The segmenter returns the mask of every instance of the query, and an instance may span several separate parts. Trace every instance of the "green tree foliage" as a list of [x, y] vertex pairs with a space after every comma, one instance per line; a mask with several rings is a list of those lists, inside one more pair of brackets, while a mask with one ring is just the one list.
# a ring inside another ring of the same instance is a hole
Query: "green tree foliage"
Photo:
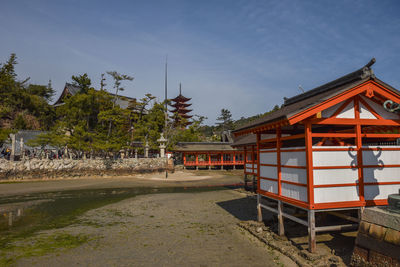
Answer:
[[217, 122], [218, 128], [220, 132], [227, 130], [232, 130], [233, 126], [232, 114], [231, 113], [228, 109], [224, 109], [224, 107], [221, 111], [221, 114], [217, 118], [216, 120], [220, 122]]
[[80, 88], [81, 89], [80, 93], [87, 93], [91, 85], [91, 80], [88, 76], [86, 72], [85, 74], [77, 76], [72, 76], [72, 84], [75, 86]]
[[0, 65], [0, 99], [1, 103], [0, 108], [0, 127], [3, 128], [26, 129], [48, 129], [53, 123], [55, 114], [49, 103], [54, 92], [50, 84], [48, 86], [32, 84], [28, 84], [29, 78], [22, 81], [18, 80], [15, 70], [15, 66], [17, 63], [17, 58], [15, 54], [11, 54], [6, 63]]
[[[175, 127], [171, 127], [167, 135], [168, 139], [169, 137], [168, 144], [168, 149], [173, 149], [177, 142], [198, 142], [203, 141], [206, 139], [201, 131], [202, 124], [206, 118], [207, 117], [195, 115], [193, 119], [192, 118], [192, 123], [186, 128], [181, 126]], [[183, 120], [182, 121], [183, 126], [185, 122], [184, 120]], [[175, 123], [171, 124], [174, 125]]]
[[[134, 134], [134, 140], [142, 141], [143, 143], [147, 139], [151, 147], [155, 149], [159, 146], [157, 140], [160, 136], [161, 132], [163, 132], [165, 125], [165, 109], [164, 104], [155, 101], [152, 106], [152, 107], [142, 114], [138, 113], [134, 113], [135, 120], [133, 124]], [[145, 105], [146, 102], [142, 102], [142, 106]], [[146, 100], [147, 102], [148, 98], [147, 96]]]
[[262, 114], [258, 114], [250, 117], [244, 118], [246, 117], [241, 117], [240, 119], [235, 121], [234, 124], [234, 128], [237, 128], [244, 125], [249, 123], [259, 118], [267, 115], [280, 109], [281, 108], [277, 105], [275, 105], [273, 109]]
[[[169, 140], [168, 144], [171, 149], [177, 141], [202, 141], [204, 137], [200, 130], [204, 117], [195, 118], [189, 127], [185, 127], [183, 119], [181, 125], [177, 125], [172, 121], [167, 121], [167, 128], [165, 128], [165, 103], [155, 101], [155, 97], [147, 93], [142, 99], [132, 101], [127, 109], [122, 109], [118, 104], [118, 93], [124, 89], [121, 85], [123, 81], [130, 81], [134, 78], [114, 71], [108, 73], [114, 80], [115, 93], [111, 94], [104, 90], [95, 90], [91, 85], [91, 79], [87, 74], [72, 76], [72, 83], [81, 89], [77, 94], [64, 98], [64, 104], [55, 108], [49, 105], [54, 93], [50, 81], [48, 85], [28, 84], [29, 78], [22, 81], [18, 80], [15, 71], [17, 60], [15, 53], [11, 55], [7, 62], [0, 65], [0, 133], [0, 145], [12, 131], [23, 129], [47, 130], [42, 134], [38, 135], [36, 139], [29, 142], [29, 145], [43, 147], [47, 144], [61, 148], [66, 147], [80, 155], [83, 151], [92, 153], [105, 154], [113, 153], [126, 148], [130, 148], [130, 141], [143, 141], [147, 140], [152, 148], [157, 149], [159, 145], [157, 141], [163, 131]], [[106, 85], [102, 77], [102, 88]]]

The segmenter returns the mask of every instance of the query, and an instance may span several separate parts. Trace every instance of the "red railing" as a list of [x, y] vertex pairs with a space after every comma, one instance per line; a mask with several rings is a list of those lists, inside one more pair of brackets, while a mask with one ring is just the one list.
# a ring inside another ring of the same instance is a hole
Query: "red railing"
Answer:
[[244, 163], [244, 161], [243, 160], [235, 161], [216, 161], [212, 160], [211, 162], [207, 161], [198, 161], [197, 165], [196, 162], [197, 161], [186, 161], [184, 165], [187, 166], [200, 166], [217, 165], [243, 165]]

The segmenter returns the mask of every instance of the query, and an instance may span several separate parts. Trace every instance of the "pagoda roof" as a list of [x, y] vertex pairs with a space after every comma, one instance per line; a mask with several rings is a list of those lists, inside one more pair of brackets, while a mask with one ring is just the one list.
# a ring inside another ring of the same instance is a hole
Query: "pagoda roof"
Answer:
[[188, 119], [188, 118], [192, 118], [192, 115], [182, 114], [178, 114], [182, 117]]
[[185, 114], [190, 112], [193, 110], [187, 109], [176, 109], [172, 110], [168, 110], [173, 113], [177, 113], [181, 114], [181, 113]]
[[176, 107], [174, 108], [183, 107], [188, 107], [192, 105], [193, 104], [178, 102], [177, 102], [173, 104], [168, 104], [172, 107]]
[[172, 99], [171, 100], [175, 102], [186, 102], [191, 100], [191, 98], [184, 97], [182, 94], [179, 94], [178, 96]]

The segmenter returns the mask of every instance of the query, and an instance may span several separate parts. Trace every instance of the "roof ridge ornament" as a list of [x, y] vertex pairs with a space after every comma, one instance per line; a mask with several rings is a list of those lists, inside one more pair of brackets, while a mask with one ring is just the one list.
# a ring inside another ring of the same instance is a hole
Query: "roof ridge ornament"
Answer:
[[375, 57], [374, 57], [363, 67], [370, 68], [376, 61]]
[[361, 78], [364, 79], [368, 77], [375, 78], [375, 76], [373, 70], [372, 71], [371, 67], [376, 61], [377, 60], [373, 57], [362, 69], [362, 71]]

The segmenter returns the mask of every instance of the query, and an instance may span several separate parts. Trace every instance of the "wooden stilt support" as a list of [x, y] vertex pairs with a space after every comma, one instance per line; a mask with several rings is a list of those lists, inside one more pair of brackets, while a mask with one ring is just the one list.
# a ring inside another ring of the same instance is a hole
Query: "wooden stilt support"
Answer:
[[252, 189], [254, 193], [257, 191], [256, 188], [256, 177], [254, 174], [252, 177]]
[[262, 214], [261, 204], [260, 199], [261, 198], [260, 194], [257, 194], [257, 207], [258, 217], [258, 221], [261, 222], [263, 221]]
[[309, 247], [309, 251], [312, 253], [315, 253], [316, 251], [316, 240], [315, 221], [315, 211], [313, 210], [309, 210], [308, 213], [308, 231], [309, 239], [308, 243]]
[[365, 207], [360, 207], [358, 210], [358, 217], [360, 223], [361, 221], [363, 212], [364, 212]]
[[283, 205], [282, 201], [278, 200], [278, 235], [280, 236], [284, 236], [285, 232], [284, 228], [284, 224], [283, 211]]
[[245, 190], [248, 190], [247, 183], [247, 174], [245, 174], [244, 177], [244, 186]]

